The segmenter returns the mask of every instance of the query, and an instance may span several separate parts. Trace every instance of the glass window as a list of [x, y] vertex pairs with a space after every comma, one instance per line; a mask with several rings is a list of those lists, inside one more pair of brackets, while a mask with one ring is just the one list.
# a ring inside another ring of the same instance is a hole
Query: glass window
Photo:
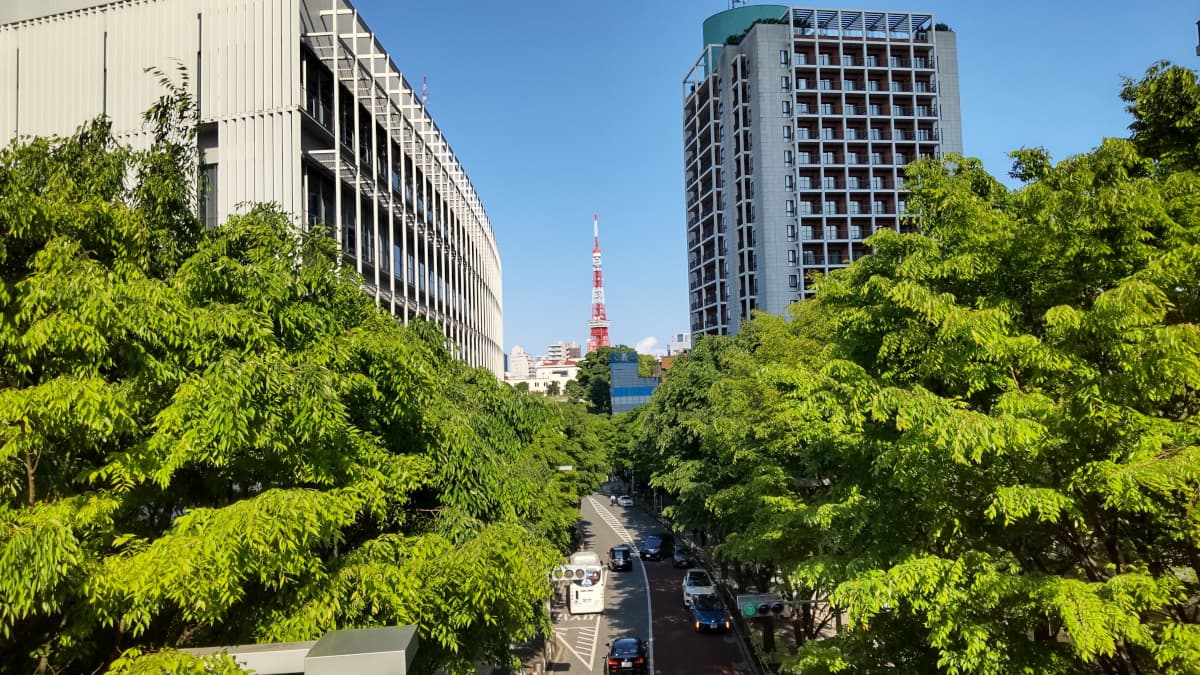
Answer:
[[786, 65], [789, 63], [788, 52], [787, 50], [779, 50], [780, 65]]
[[[200, 171], [200, 189], [201, 193], [199, 219], [206, 227], [215, 228], [218, 224], [218, 164], [204, 164]], [[309, 223], [320, 222], [313, 220], [314, 214], [319, 218], [319, 197], [316, 204], [317, 209], [313, 208], [313, 195], [320, 195], [316, 188], [310, 187], [310, 203]]]
[[781, 101], [781, 111], [783, 115], [791, 115], [791, 101]]

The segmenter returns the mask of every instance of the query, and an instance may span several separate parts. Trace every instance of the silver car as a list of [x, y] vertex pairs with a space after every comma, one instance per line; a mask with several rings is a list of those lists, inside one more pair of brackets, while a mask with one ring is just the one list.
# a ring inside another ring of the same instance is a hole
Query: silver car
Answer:
[[694, 596], [709, 595], [715, 595], [717, 591], [714, 582], [708, 573], [703, 570], [689, 570], [684, 574], [682, 586], [683, 601], [685, 606], [691, 608]]

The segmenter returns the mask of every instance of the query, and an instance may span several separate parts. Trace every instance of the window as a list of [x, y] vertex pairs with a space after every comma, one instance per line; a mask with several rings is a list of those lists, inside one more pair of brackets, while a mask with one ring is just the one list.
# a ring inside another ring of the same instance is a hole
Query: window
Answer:
[[930, 110], [929, 106], [925, 105], [918, 105], [916, 109], [918, 116], [926, 117], [930, 116]]
[[832, 90], [832, 81], [829, 79], [821, 79], [819, 83], [819, 88], [822, 90]]
[[873, 202], [873, 207], [874, 213], [879, 214], [886, 213], [885, 202], [877, 200]]
[[837, 187], [836, 177], [832, 176], [826, 176], [822, 178], [822, 185], [823, 189], [829, 190], [836, 189]]
[[827, 164], [832, 164], [836, 163], [836, 154], [833, 152], [823, 152], [821, 156], [822, 158], [822, 163]]
[[897, 214], [904, 214], [906, 211], [906, 200], [899, 200], [897, 204]]
[[855, 152], [847, 152], [847, 164], [856, 164], [860, 163], [859, 153]]
[[855, 104], [851, 103], [847, 103], [844, 107], [844, 111], [845, 115], [851, 116], [860, 114], [858, 108]]
[[807, 102], [799, 102], [796, 107], [798, 113], [802, 114], [806, 114], [810, 113], [810, 108]]
[[873, 176], [871, 179], [871, 184], [873, 189], [879, 190], [884, 189], [885, 186], [883, 177], [879, 176]]
[[831, 127], [821, 127], [821, 138], [827, 140], [834, 140], [834, 129]]
[[846, 139], [849, 140], [857, 140], [859, 137], [859, 133], [857, 129], [853, 128], [848, 128], [845, 133]]
[[[200, 171], [200, 189], [201, 193], [199, 219], [206, 227], [215, 228], [218, 224], [218, 164], [205, 164]], [[310, 223], [318, 222], [313, 220], [315, 215], [319, 220], [320, 214], [310, 207], [309, 219]], [[318, 193], [314, 189], [309, 195]]]
[[859, 215], [861, 212], [861, 203], [858, 201], [850, 201], [848, 204], [848, 213], [852, 215]]
[[788, 266], [795, 266], [797, 263], [797, 253], [795, 249], [788, 249], [787, 254]]
[[789, 62], [788, 50], [779, 50], [780, 65], [787, 65]]
[[880, 90], [880, 82], [876, 80], [869, 80], [867, 84], [867, 90], [873, 92]]
[[883, 157], [882, 153], [878, 152], [871, 152], [871, 164], [883, 164]]
[[793, 223], [788, 223], [786, 226], [786, 236], [789, 241], [795, 241], [796, 237], [796, 225]]
[[917, 129], [917, 141], [927, 141], [931, 139], [931, 135], [929, 129]]
[[795, 177], [791, 175], [785, 175], [784, 178], [784, 182], [785, 190], [790, 191], [795, 191]]
[[781, 101], [781, 111], [783, 115], [791, 115], [791, 101]]
[[788, 75], [784, 75], [780, 77], [780, 82], [781, 90], [788, 91], [790, 87], [790, 79]]
[[800, 232], [802, 240], [807, 241], [814, 240], [814, 236], [813, 227], [810, 225], [805, 225], [800, 228], [801, 232]]
[[807, 127], [799, 127], [797, 130], [797, 137], [800, 139], [810, 139], [810, 129]]
[[823, 206], [823, 213], [828, 214], [838, 214], [837, 203], [834, 201], [824, 201]]
[[[789, 281], [789, 288], [798, 288], [798, 275], [794, 274], [790, 274], [788, 277]], [[792, 251], [790, 253], [794, 254], [796, 252]]]
[[793, 134], [791, 125], [784, 125], [782, 129], [783, 136], [784, 140], [791, 140]]
[[799, 77], [796, 80], [796, 88], [799, 90], [805, 90], [809, 88], [809, 84], [807, 78]]
[[866, 65], [870, 67], [876, 67], [879, 65], [878, 60], [878, 56], [874, 55], [868, 55], [866, 58]]
[[858, 189], [860, 186], [860, 178], [856, 176], [850, 176], [847, 181], [849, 189]]
[[830, 240], [837, 239], [841, 238], [839, 234], [836, 226], [832, 225], [826, 225], [825, 228], [825, 239]]
[[788, 216], [795, 216], [795, 201], [790, 199], [785, 201], [785, 214]]
[[814, 206], [812, 201], [801, 201], [799, 207], [800, 205], [800, 215], [812, 215]]
[[869, 132], [869, 136], [870, 140], [882, 140], [882, 134], [881, 129], [877, 128], [871, 128]]
[[882, 114], [882, 106], [878, 104], [869, 104], [869, 110], [868, 114], [874, 116], [878, 116]]
[[793, 65], [807, 65], [808, 61], [807, 54], [803, 53], [793, 53]]
[[832, 103], [820, 103], [820, 113], [823, 115], [833, 115], [833, 107]]
[[908, 163], [908, 160], [905, 154], [900, 152], [895, 152], [895, 163], [898, 165], [904, 165]]
[[831, 55], [828, 53], [820, 53], [819, 56], [819, 65], [826, 66], [831, 65]]
[[[792, 166], [794, 162], [794, 155], [792, 150], [784, 150], [784, 166]], [[802, 153], [802, 156], [808, 154], [806, 153]]]
[[857, 81], [849, 79], [845, 79], [843, 82], [843, 88], [851, 91], [860, 89]]

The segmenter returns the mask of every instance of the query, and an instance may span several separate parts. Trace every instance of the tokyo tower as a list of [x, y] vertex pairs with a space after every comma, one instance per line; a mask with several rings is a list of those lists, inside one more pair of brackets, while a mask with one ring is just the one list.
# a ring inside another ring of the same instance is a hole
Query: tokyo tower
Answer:
[[605, 302], [601, 266], [601, 252], [598, 235], [598, 215], [594, 213], [594, 247], [592, 255], [593, 281], [591, 318], [589, 322], [590, 333], [587, 348], [588, 353], [594, 352], [600, 347], [610, 346], [608, 330], [609, 323], [606, 317]]

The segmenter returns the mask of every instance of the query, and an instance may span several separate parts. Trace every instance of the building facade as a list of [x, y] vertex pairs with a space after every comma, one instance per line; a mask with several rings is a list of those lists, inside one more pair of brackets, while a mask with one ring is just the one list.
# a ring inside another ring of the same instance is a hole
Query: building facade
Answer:
[[577, 360], [582, 358], [581, 345], [576, 342], [556, 342], [547, 346], [546, 360], [552, 362], [561, 362], [571, 360]]
[[667, 356], [677, 356], [691, 350], [692, 342], [690, 333], [677, 333], [672, 336], [667, 345]]
[[202, 219], [214, 226], [249, 203], [274, 202], [297, 218], [297, 229], [326, 228], [336, 240], [345, 261], [363, 275], [365, 291], [404, 323], [419, 317], [440, 324], [454, 353], [469, 363], [503, 373], [501, 272], [500, 256], [490, 221], [468, 176], [420, 98], [348, 0], [8, 0], [0, 5], [0, 137], [6, 140], [23, 135], [66, 135], [91, 117], [107, 114], [119, 141], [141, 148], [150, 142], [140, 116], [163, 91], [149, 66], [171, 74], [182, 64], [199, 113], [198, 139], [204, 192], [199, 208]]
[[751, 5], [720, 12], [704, 21], [704, 50], [684, 80], [683, 132], [690, 313], [692, 334], [733, 334], [755, 309], [781, 315], [789, 304], [813, 294], [812, 275], [843, 267], [870, 252], [863, 240], [882, 228], [905, 231], [905, 164], [916, 159], [962, 152], [956, 35], [929, 14]]
[[609, 353], [610, 376], [610, 399], [613, 414], [627, 412], [648, 402], [653, 392], [661, 382], [661, 377], [643, 377], [638, 374], [638, 353], [613, 351]]

